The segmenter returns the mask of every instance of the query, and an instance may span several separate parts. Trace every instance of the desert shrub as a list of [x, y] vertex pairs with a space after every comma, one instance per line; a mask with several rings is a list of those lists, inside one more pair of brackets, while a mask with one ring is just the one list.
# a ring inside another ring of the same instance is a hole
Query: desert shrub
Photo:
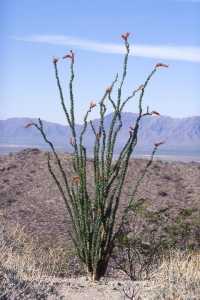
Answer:
[[[150, 111], [148, 106], [144, 112], [143, 107], [143, 100], [145, 91], [152, 77], [158, 69], [169, 67], [165, 64], [157, 63], [153, 69], [147, 77], [144, 83], [134, 90], [127, 96], [123, 96], [123, 88], [126, 80], [130, 48], [128, 39], [130, 33], [122, 34], [125, 48], [125, 52], [121, 79], [117, 74], [110, 86], [106, 88], [99, 102], [99, 112], [100, 118], [97, 127], [92, 121], [88, 122], [88, 119], [91, 112], [97, 106], [96, 102], [91, 101], [84, 117], [82, 129], [79, 134], [75, 122], [75, 114], [73, 86], [75, 76], [74, 71], [75, 55], [72, 50], [62, 58], [70, 60], [69, 101], [69, 108], [66, 106], [58, 70], [59, 58], [54, 58], [53, 62], [56, 80], [62, 107], [66, 117], [67, 122], [71, 131], [70, 143], [73, 150], [73, 166], [75, 175], [67, 176], [62, 163], [52, 143], [45, 134], [43, 123], [40, 118], [37, 123], [32, 122], [26, 125], [26, 128], [33, 126], [40, 132], [45, 142], [49, 145], [58, 168], [57, 173], [52, 163], [52, 155], [48, 154], [48, 169], [63, 198], [72, 223], [72, 229], [69, 233], [76, 249], [78, 255], [80, 259], [84, 264], [90, 276], [94, 280], [99, 280], [105, 273], [112, 253], [115, 246], [116, 237], [120, 234], [123, 224], [127, 217], [127, 213], [131, 210], [135, 199], [134, 196], [140, 182], [144, 176], [152, 161], [157, 148], [164, 142], [157, 142], [154, 146], [151, 157], [132, 191], [122, 215], [121, 219], [116, 222], [119, 205], [130, 159], [137, 143], [139, 130], [141, 121], [145, 116], [160, 115], [155, 111]], [[114, 161], [114, 154], [117, 138], [123, 124], [121, 115], [127, 103], [137, 95], [139, 93], [138, 108], [138, 114], [135, 123], [130, 125], [129, 137], [122, 147], [117, 158]], [[87, 154], [87, 148], [84, 144], [84, 136], [88, 128], [88, 123], [94, 135], [93, 159], [94, 185], [94, 195], [89, 194], [88, 184], [87, 163], [88, 159]], [[104, 122], [107, 109], [107, 104], [111, 105], [113, 110], [111, 123], [106, 131]], [[113, 93], [117, 86], [117, 93]], [[62, 179], [57, 175], [59, 171]]]
[[131, 282], [127, 282], [126, 286], [119, 288], [124, 299], [135, 300], [141, 300], [145, 299], [152, 300], [175, 300], [173, 299], [188, 300], [192, 299], [196, 300], [199, 299], [200, 291], [200, 251], [185, 251], [171, 250], [168, 254], [163, 256], [158, 267], [154, 271], [150, 273], [150, 277], [148, 281], [142, 281], [135, 283]]
[[158, 270], [153, 273], [152, 276], [153, 281], [152, 288], [154, 297], [151, 299], [179, 299], [183, 300], [190, 299], [199, 299], [200, 291], [200, 252], [177, 252], [174, 251], [170, 253], [169, 257], [165, 258], [162, 263]]
[[163, 255], [165, 256], [173, 250], [182, 251], [189, 251], [187, 250], [199, 251], [200, 247], [199, 239], [200, 223], [200, 211], [191, 208], [181, 209], [175, 214], [172, 213], [172, 208], [167, 207], [153, 212], [147, 205], [147, 201], [140, 199], [139, 205], [134, 210], [131, 221], [124, 225], [120, 236], [118, 236], [112, 256], [114, 263], [118, 269], [122, 271], [132, 280], [148, 279], [152, 271], [159, 266]]

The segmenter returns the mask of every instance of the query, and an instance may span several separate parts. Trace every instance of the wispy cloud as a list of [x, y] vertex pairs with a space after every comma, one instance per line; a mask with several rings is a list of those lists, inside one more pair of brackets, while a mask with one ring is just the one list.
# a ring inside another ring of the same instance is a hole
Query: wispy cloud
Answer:
[[193, 3], [200, 3], [200, 0], [175, 0], [178, 2], [187, 2], [190, 3], [188, 2]]
[[196, 3], [200, 3], [200, 0], [174, 0], [177, 2], [187, 2]]
[[[123, 45], [121, 45], [110, 43], [103, 43], [84, 39], [67, 36], [59, 35], [31, 35], [33, 36], [19, 37], [13, 37], [15, 40], [27, 42], [48, 44], [75, 47], [80, 49], [103, 53], [124, 54], [124, 49]], [[200, 47], [194, 46], [179, 46], [157, 45], [144, 45], [132, 44], [131, 47], [131, 53], [129, 54], [139, 57], [143, 57], [160, 59], [173, 60], [178, 60], [192, 62], [200, 62]]]
[[200, 2], [200, 0], [178, 0], [178, 1], [191, 2]]

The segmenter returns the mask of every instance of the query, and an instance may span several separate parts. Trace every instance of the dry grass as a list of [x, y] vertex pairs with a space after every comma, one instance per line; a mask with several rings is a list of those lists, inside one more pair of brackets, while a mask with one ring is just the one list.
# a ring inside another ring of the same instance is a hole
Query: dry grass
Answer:
[[36, 240], [27, 237], [22, 228], [18, 226], [14, 228], [10, 228], [7, 232], [6, 228], [2, 228], [0, 235], [0, 264], [4, 266], [7, 269], [11, 269], [16, 272], [21, 278], [31, 280], [32, 278], [36, 279], [42, 278], [48, 276], [58, 276], [66, 271], [66, 266], [70, 256], [72, 253], [66, 249], [60, 248], [54, 248], [56, 249], [48, 248], [41, 248]]
[[194, 299], [196, 300], [200, 299], [200, 253], [196, 252], [189, 253], [185, 252], [175, 251], [170, 253], [169, 257], [164, 259], [161, 265], [157, 271], [152, 274], [153, 282], [152, 288], [156, 291], [153, 299], [158, 299], [181, 300], [190, 300]]
[[[49, 296], [53, 295], [54, 299], [59, 299], [58, 289], [57, 285], [59, 281], [58, 276], [63, 275], [68, 276], [68, 262], [73, 255], [64, 249], [43, 249], [39, 247], [37, 241], [28, 238], [20, 227], [12, 228], [10, 226], [9, 230], [2, 228], [0, 235], [0, 299], [8, 300], [9, 299], [48, 299]], [[184, 252], [174, 251], [169, 254], [168, 257], [164, 257], [158, 269], [151, 274], [149, 281], [137, 282], [138, 286], [127, 285], [132, 288], [126, 293], [131, 297], [125, 297], [125, 299], [159, 300], [163, 299], [172, 300], [198, 300], [200, 293], [200, 253], [190, 252]], [[116, 282], [121, 279], [118, 277]]]
[[53, 249], [47, 248], [42, 250], [37, 241], [27, 237], [23, 230], [18, 226], [14, 228], [10, 227], [9, 230], [2, 226], [0, 233], [0, 299], [30, 299], [47, 299], [47, 296], [52, 294], [55, 296], [57, 292], [55, 288], [55, 278], [62, 276], [67, 272], [69, 261], [73, 254], [72, 252], [61, 248]]

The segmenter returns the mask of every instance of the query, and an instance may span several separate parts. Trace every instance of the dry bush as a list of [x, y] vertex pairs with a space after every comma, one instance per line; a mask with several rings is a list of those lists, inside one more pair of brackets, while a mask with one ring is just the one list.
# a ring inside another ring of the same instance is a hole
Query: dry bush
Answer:
[[117, 240], [112, 257], [116, 268], [122, 271], [133, 281], [150, 279], [151, 272], [160, 265], [162, 257], [173, 249], [184, 251], [192, 251], [200, 249], [199, 237], [200, 221], [200, 211], [192, 209], [181, 209], [177, 214], [173, 216], [172, 209], [167, 207], [154, 211], [150, 209], [146, 200], [141, 198], [139, 206], [138, 204], [134, 210], [130, 219], [122, 229], [121, 234]]
[[[47, 299], [47, 296], [52, 294], [56, 295], [56, 291], [55, 287], [56, 283], [54, 279], [56, 277], [62, 276], [67, 273], [69, 274], [68, 265], [74, 262], [73, 251], [71, 250], [66, 252], [66, 249], [59, 248], [55, 249], [47, 248], [45, 249], [40, 247], [37, 241], [27, 237], [23, 230], [18, 226], [14, 228], [7, 228], [2, 226], [0, 232], [0, 299], [6, 300], [9, 299], [29, 299], [28, 297], [32, 297], [31, 299]], [[74, 271], [73, 268], [71, 274]]]
[[34, 239], [27, 237], [22, 228], [17, 226], [14, 228], [1, 228], [0, 237], [0, 264], [4, 267], [12, 270], [18, 273], [18, 275], [24, 279], [41, 278], [47, 276], [59, 276], [63, 274], [68, 271], [67, 267], [69, 260], [74, 256], [73, 250], [68, 250], [61, 248], [42, 248], [38, 242]]
[[198, 300], [200, 296], [200, 252], [183, 252], [175, 251], [170, 253], [169, 257], [164, 259], [161, 265], [157, 271], [152, 274], [153, 284], [154, 295], [152, 299], [185, 300], [193, 299]]

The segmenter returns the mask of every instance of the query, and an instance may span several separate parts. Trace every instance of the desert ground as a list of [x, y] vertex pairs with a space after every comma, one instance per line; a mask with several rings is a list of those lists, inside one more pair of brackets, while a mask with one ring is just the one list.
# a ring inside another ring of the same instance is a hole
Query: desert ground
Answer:
[[[18, 247], [15, 243], [15, 239], [18, 228], [22, 229], [26, 240], [31, 240], [32, 248], [40, 246], [44, 249], [68, 249], [72, 247], [67, 231], [71, 225], [62, 199], [49, 173], [47, 166], [46, 152], [36, 149], [26, 149], [16, 153], [0, 157], [0, 210], [1, 230], [6, 237], [10, 237], [9, 242], [1, 242], [1, 248], [3, 244], [7, 252], [7, 257], [1, 253], [2, 260], [6, 261], [9, 256], [13, 258], [13, 251], [9, 252], [14, 241], [14, 249]], [[101, 299], [200, 299], [197, 295], [183, 296], [186, 298], [173, 298], [173, 293], [167, 298], [167, 293], [157, 294], [158, 284], [152, 287], [152, 283], [146, 280], [133, 283], [120, 271], [111, 268], [111, 273], [99, 283], [92, 283], [76, 264], [78, 263], [71, 253], [69, 266], [73, 271], [66, 272], [66, 270], [60, 272], [59, 276], [42, 277], [35, 283], [31, 278], [32, 286], [27, 283], [29, 279], [25, 278], [23, 282], [18, 282], [17, 271], [11, 271], [12, 267], [11, 263], [1, 267], [0, 276], [0, 286], [9, 290], [0, 289], [0, 299]], [[200, 208], [200, 164], [196, 162], [187, 163], [181, 162], [171, 162], [156, 160], [152, 164], [139, 187], [137, 194], [137, 199], [145, 199], [153, 212], [170, 206], [170, 213], [175, 219], [178, 212], [189, 208], [194, 210], [194, 215]], [[147, 161], [143, 159], [137, 159], [130, 162], [122, 197], [120, 207], [124, 207], [128, 200], [128, 195], [135, 184]], [[60, 156], [69, 177], [73, 175], [71, 155], [62, 153]], [[92, 181], [92, 162], [88, 163], [88, 178], [91, 194], [93, 190]], [[133, 298], [127, 298], [122, 289], [128, 290], [131, 286]], [[199, 256], [197, 255], [194, 260], [199, 263]], [[33, 288], [34, 283], [37, 287], [37, 294]], [[21, 286], [20, 293], [17, 287]], [[8, 233], [11, 228], [12, 234]], [[16, 259], [14, 265], [17, 266]], [[21, 241], [18, 234], [18, 240]]]

